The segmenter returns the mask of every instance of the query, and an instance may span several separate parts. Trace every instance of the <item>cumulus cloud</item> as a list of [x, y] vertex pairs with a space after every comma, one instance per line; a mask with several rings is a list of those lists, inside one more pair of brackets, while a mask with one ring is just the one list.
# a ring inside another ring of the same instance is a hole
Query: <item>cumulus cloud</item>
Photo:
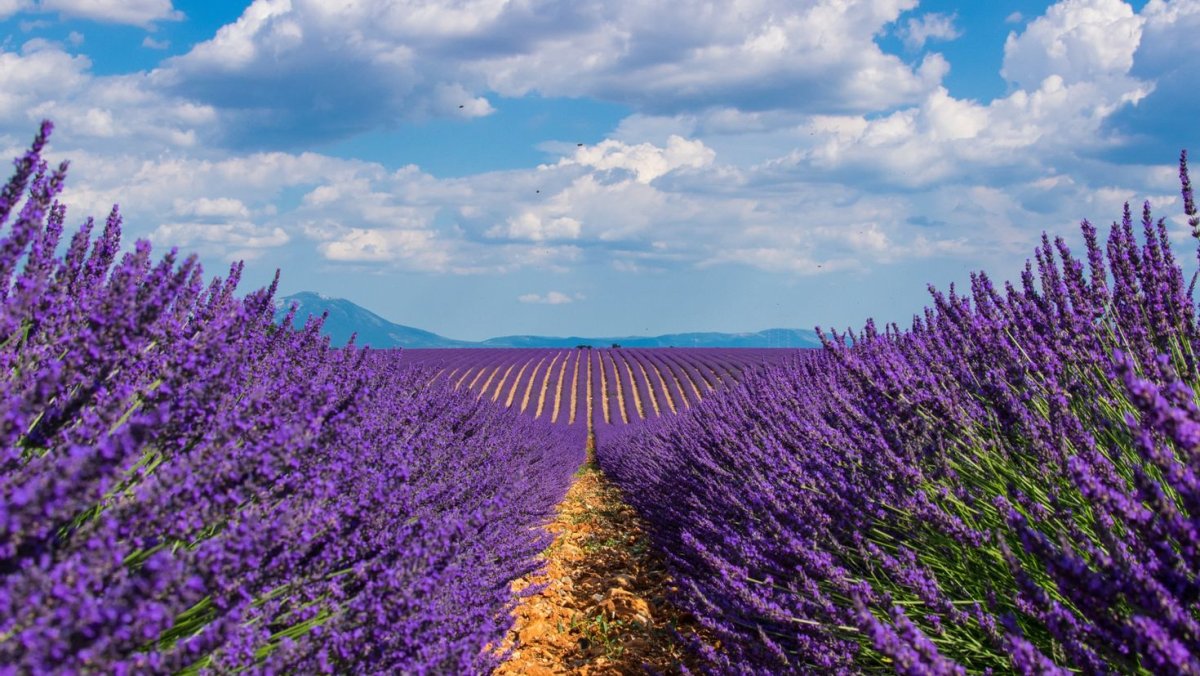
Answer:
[[1160, 74], [1171, 69], [1185, 67], [1188, 57], [1200, 51], [1194, 37], [1200, 26], [1200, 0], [1177, 0], [1171, 3], [1160, 0], [1149, 0], [1141, 15], [1146, 20], [1143, 27], [1144, 39], [1137, 45], [1135, 73]]
[[444, 271], [449, 261], [448, 254], [438, 245], [432, 232], [420, 229], [375, 229], [351, 228], [318, 245], [318, 249], [328, 260], [342, 262], [385, 262], [420, 270]]
[[492, 114], [495, 110], [487, 99], [481, 96], [473, 96], [465, 87], [457, 83], [447, 84], [443, 83], [435, 86], [433, 90], [431, 109], [434, 114], [445, 116], [470, 117], [482, 117]]
[[[184, 55], [168, 60], [150, 76], [156, 87], [218, 108], [229, 130], [224, 143], [281, 148], [334, 138], [427, 116], [482, 116], [493, 112], [487, 92], [513, 97], [528, 95], [594, 97], [657, 113], [728, 105], [744, 111], [796, 109], [817, 112], [859, 112], [914, 102], [942, 81], [945, 63], [930, 59], [915, 68], [880, 50], [873, 38], [917, 0], [821, 0], [800, 5], [782, 0], [759, 0], [734, 6], [698, 2], [626, 0], [604, 3], [503, 3], [481, 0], [450, 4], [428, 0], [401, 4], [381, 2], [329, 3], [322, 0], [255, 0], [237, 20]], [[922, 33], [930, 38], [945, 31], [932, 24]]]
[[[628, 273], [729, 264], [793, 273], [804, 273], [803, 261], [812, 261], [812, 272], [867, 268], [869, 264], [933, 255], [955, 255], [956, 250], [931, 231], [914, 235], [903, 221], [908, 209], [890, 196], [865, 197], [857, 191], [793, 180], [785, 191], [770, 183], [755, 184], [760, 172], [739, 176], [739, 170], [712, 163], [668, 181], [671, 172], [649, 182], [639, 181], [634, 171], [573, 162], [441, 180], [410, 166], [390, 172], [375, 164], [306, 153], [299, 155], [275, 152], [214, 161], [178, 157], [149, 159], [107, 157], [98, 168], [95, 155], [78, 155], [66, 202], [99, 214], [120, 199], [131, 236], [147, 232], [158, 246], [175, 245], [223, 258], [262, 258], [281, 247], [310, 249], [329, 264], [456, 274], [506, 274], [529, 267], [564, 275], [584, 263], [610, 264]], [[300, 195], [295, 205], [281, 206], [277, 197], [286, 190]], [[531, 199], [513, 201], [514, 192], [531, 194]], [[540, 197], [522, 186], [544, 186]]]
[[893, 105], [909, 100], [938, 83], [934, 73], [920, 73], [880, 50], [871, 37], [917, 3], [910, 0], [821, 1], [802, 4], [761, 0], [737, 5], [717, 5], [692, 0], [681, 2], [619, 2], [600, 15], [605, 22], [589, 21], [577, 35], [544, 37], [536, 49], [499, 57], [480, 64], [490, 86], [505, 95], [522, 95], [532, 91], [573, 96], [589, 95], [629, 103], [642, 110], [660, 112], [700, 108], [733, 102], [741, 109], [800, 108], [810, 110], [844, 110]]
[[227, 260], [252, 260], [261, 257], [267, 250], [285, 245], [290, 241], [290, 236], [280, 227], [260, 226], [247, 221], [164, 223], [156, 228], [150, 236], [151, 241], [160, 246], [175, 247], [185, 250], [216, 254]]
[[225, 197], [211, 198], [202, 197], [194, 199], [174, 199], [173, 213], [184, 216], [245, 218], [249, 216], [249, 210], [241, 200]]
[[[1111, 208], [1104, 199], [1135, 195], [1162, 178], [1125, 172], [1119, 185], [1056, 174], [1088, 151], [1115, 145], [1105, 121], [1144, 100], [1173, 62], [1148, 41], [1185, 48], [1194, 4], [1150, 1], [1140, 19], [1110, 2], [1065, 0], [1011, 36], [1004, 66], [1013, 90], [989, 102], [959, 99], [939, 84], [950, 64], [934, 53], [913, 68], [879, 51], [870, 38], [916, 2], [807, 3], [803, 8], [764, 0], [745, 3], [743, 15], [668, 3], [608, 4], [602, 21], [572, 3], [547, 20], [542, 6], [479, 2], [422, 5], [404, 15], [366, 2], [342, 6], [303, 0], [260, 0], [207, 43], [147, 74], [96, 77], [88, 60], [41, 40], [0, 54], [0, 129], [32, 130], [38, 117], [51, 114], [59, 124], [54, 147], [75, 160], [66, 203], [96, 214], [121, 201], [130, 233], [228, 258], [261, 258], [303, 249], [328, 266], [464, 274], [505, 274], [527, 269], [567, 274], [588, 265], [633, 274], [738, 265], [796, 276], [848, 273], [915, 260], [974, 257], [995, 249], [1025, 253], [1036, 229], [1078, 219], [1077, 204], [1096, 204], [1102, 219]], [[231, 151], [220, 146], [241, 134], [274, 134], [249, 146], [309, 142], [420, 116], [476, 117], [491, 114], [495, 93], [599, 96], [637, 109], [608, 139], [556, 148], [560, 157], [531, 168], [439, 179], [412, 165], [391, 171], [377, 164], [297, 151]], [[954, 24], [927, 15], [906, 28], [913, 40], [949, 39]], [[1144, 34], [1140, 48], [1102, 37], [1106, 30]], [[787, 92], [758, 96], [764, 82]], [[307, 121], [324, 128], [314, 131], [290, 129]], [[19, 151], [19, 142], [5, 134], [0, 143]], [[828, 27], [821, 40], [810, 33], [817, 24]]]
[[1200, 42], [1195, 39], [1200, 30], [1200, 0], [1176, 0], [1168, 2], [1149, 0], [1140, 15], [1145, 19], [1142, 38], [1137, 46], [1131, 75], [1155, 84], [1153, 92], [1136, 107], [1119, 111], [1114, 118], [1111, 132], [1128, 138], [1132, 147], [1136, 141], [1136, 155], [1141, 162], [1177, 152], [1180, 147], [1196, 148], [1200, 142], [1195, 123], [1195, 112], [1200, 106], [1200, 89], [1195, 86], [1194, 64], [1200, 57]]
[[[944, 89], [935, 90], [919, 107], [902, 109], [879, 118], [829, 116], [813, 118], [807, 127], [815, 134], [811, 143], [765, 165], [771, 169], [831, 172], [845, 179], [863, 173], [893, 186], [920, 187], [947, 180], [982, 177], [998, 170], [1023, 172], [1040, 171], [1039, 157], [1068, 157], [1077, 152], [1112, 146], [1113, 141], [1099, 133], [1111, 112], [1145, 97], [1149, 87], [1131, 78], [1123, 91], [1085, 81], [1067, 85], [1059, 75], [1050, 75], [1033, 91], [1020, 90], [986, 105], [953, 97]], [[1039, 154], [1029, 154], [1036, 147]]]
[[30, 0], [0, 0], [0, 20], [4, 20], [12, 16], [21, 11], [28, 9], [31, 5]]
[[92, 62], [86, 56], [69, 54], [58, 44], [38, 39], [26, 41], [17, 53], [0, 47], [0, 118], [0, 126], [11, 129], [32, 128], [42, 118], [51, 117], [57, 124], [56, 147], [69, 147], [78, 150], [123, 154], [133, 146], [153, 154], [168, 148], [191, 148], [214, 136], [217, 120], [214, 108], [185, 99], [166, 95], [149, 87], [143, 73], [98, 77], [91, 73]]
[[[86, 19], [101, 22], [150, 27], [157, 21], [178, 21], [184, 19], [184, 14], [173, 7], [172, 0], [39, 0], [35, 6], [38, 11], [55, 12], [66, 17]], [[4, 7], [0, 4], [0, 16]]]
[[579, 238], [582, 228], [580, 221], [567, 216], [553, 217], [544, 217], [536, 212], [526, 211], [507, 219], [504, 226], [495, 226], [487, 231], [488, 237], [506, 237], [510, 239], [538, 241]]
[[10, 123], [27, 120], [25, 112], [35, 105], [52, 100], [63, 93], [78, 90], [87, 79], [91, 63], [85, 56], [72, 56], [52, 46], [45, 46], [40, 43], [26, 43], [30, 48], [19, 54], [0, 49], [0, 90], [5, 93], [0, 99], [0, 119]]
[[572, 157], [560, 159], [560, 167], [576, 164], [603, 170], [619, 169], [631, 172], [639, 183], [647, 183], [678, 169], [703, 167], [712, 164], [716, 154], [701, 141], [685, 139], [677, 135], [670, 135], [664, 148], [648, 143], [633, 145], [614, 140], [606, 140], [598, 144], [576, 149]]
[[[548, 304], [552, 305], [567, 304], [574, 302], [576, 298], [564, 293], [557, 291], [550, 291], [542, 296], [535, 293], [520, 295], [517, 300], [522, 303], [533, 304]], [[580, 298], [583, 296], [577, 294]]]
[[1135, 13], [1129, 5], [1121, 0], [1064, 0], [1049, 7], [1044, 15], [1029, 23], [1022, 33], [1010, 33], [1004, 45], [1004, 62], [1000, 73], [1005, 79], [1027, 90], [1037, 89], [1046, 78], [1056, 76], [1068, 85], [1125, 76], [1132, 66], [1134, 53], [1140, 41], [1145, 19]]
[[955, 26], [956, 15], [950, 14], [931, 13], [913, 18], [909, 18], [898, 32], [907, 47], [912, 50], [920, 50], [929, 40], [938, 40], [947, 41], [956, 39], [962, 35]]
[[[928, 93], [919, 105], [900, 108], [884, 115], [813, 115], [790, 130], [764, 134], [763, 147], [792, 145], [791, 152], [762, 161], [763, 172], [849, 181], [865, 179], [892, 188], [922, 189], [943, 182], [1013, 184], [1035, 180], [1059, 165], [1115, 149], [1126, 140], [1111, 131], [1111, 120], [1137, 108], [1155, 89], [1158, 80], [1133, 76], [1134, 58], [1146, 20], [1119, 0], [1062, 0], [1006, 40], [1003, 74], [1016, 87], [1008, 94], [985, 103], [955, 97], [941, 86]], [[1147, 14], [1153, 17], [1159, 6], [1147, 5]]]

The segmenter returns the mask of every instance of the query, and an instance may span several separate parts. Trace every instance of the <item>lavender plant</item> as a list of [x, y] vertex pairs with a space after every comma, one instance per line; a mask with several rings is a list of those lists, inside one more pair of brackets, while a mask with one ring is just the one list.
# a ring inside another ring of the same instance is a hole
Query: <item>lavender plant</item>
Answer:
[[583, 458], [583, 437], [496, 408], [464, 392], [429, 382], [431, 373], [406, 366], [402, 353], [330, 348], [314, 318], [298, 331], [272, 324], [274, 287], [237, 297], [241, 264], [206, 285], [198, 260], [171, 251], [155, 263], [146, 241], [120, 252], [121, 218], [115, 207], [96, 237], [88, 219], [58, 254], [67, 211], [57, 200], [68, 167], [50, 168], [40, 157], [52, 127], [46, 122], [0, 196], [0, 428], [0, 673], [393, 672], [487, 673], [500, 657], [496, 648], [511, 623], [510, 581], [533, 570], [547, 539], [536, 526], [549, 516]]
[[[1129, 205], [1102, 248], [1095, 226], [1082, 222], [1087, 260], [1076, 259], [1063, 240], [1045, 237], [1015, 284], [996, 285], [983, 273], [973, 274], [970, 294], [931, 292], [934, 304], [905, 331], [868, 322], [860, 333], [822, 333], [825, 349], [746, 380], [689, 412], [599, 444], [598, 461], [642, 515], [683, 591], [679, 600], [713, 632], [718, 645], [697, 644], [713, 673], [849, 673], [885, 669], [907, 674], [1017, 673], [1200, 673], [1200, 415], [1195, 394], [1200, 337], [1192, 292], [1169, 244], [1165, 221], [1153, 219], [1148, 203], [1142, 212], [1139, 243]], [[1185, 212], [1197, 238], [1200, 231], [1184, 154], [1179, 161]]]

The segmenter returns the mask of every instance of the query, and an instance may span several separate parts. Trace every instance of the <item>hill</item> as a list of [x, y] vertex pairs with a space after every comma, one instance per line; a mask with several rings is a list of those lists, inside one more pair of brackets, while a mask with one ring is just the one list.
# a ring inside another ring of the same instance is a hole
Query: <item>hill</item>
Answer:
[[429, 348], [470, 347], [474, 344], [449, 339], [427, 331], [391, 322], [347, 300], [334, 298], [311, 292], [301, 292], [276, 300], [276, 321], [281, 321], [292, 304], [298, 304], [294, 325], [302, 326], [310, 314], [319, 316], [324, 312], [329, 312], [322, 332], [330, 337], [334, 346], [342, 346], [347, 343], [351, 335], [357, 333], [356, 345], [383, 348], [405, 347], [410, 348]]
[[756, 348], [772, 347], [789, 348], [820, 347], [820, 342], [814, 331], [798, 329], [770, 329], [758, 332], [732, 333], [702, 332], [671, 334], [650, 337], [642, 336], [610, 337], [595, 338], [577, 337], [511, 336], [488, 339], [479, 343], [479, 347], [573, 347], [579, 345], [589, 345], [595, 347], [608, 347], [615, 343], [625, 347], [659, 347]]
[[351, 335], [357, 333], [356, 344], [382, 348], [464, 348], [469, 347], [520, 348], [556, 348], [583, 345], [606, 347], [616, 344], [628, 347], [655, 347], [764, 348], [768, 347], [791, 348], [819, 347], [821, 343], [813, 331], [804, 329], [769, 329], [757, 332], [731, 333], [703, 332], [671, 334], [655, 336], [585, 337], [557, 337], [522, 335], [497, 337], [478, 342], [453, 340], [431, 332], [391, 322], [345, 299], [334, 298], [311, 292], [301, 292], [277, 300], [276, 320], [281, 321], [291, 303], [299, 304], [295, 324], [301, 326], [309, 315], [329, 314], [322, 331], [330, 337], [334, 346], [344, 346]]

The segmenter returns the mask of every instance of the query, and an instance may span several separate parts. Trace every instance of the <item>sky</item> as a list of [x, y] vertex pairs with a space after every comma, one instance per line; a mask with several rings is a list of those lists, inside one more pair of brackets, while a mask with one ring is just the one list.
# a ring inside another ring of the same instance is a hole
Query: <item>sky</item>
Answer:
[[208, 275], [225, 275], [232, 261], [245, 260], [244, 293], [267, 284], [279, 268], [281, 294], [306, 290], [349, 299], [392, 321], [468, 341], [503, 335], [651, 335], [688, 331], [754, 331], [772, 327], [860, 327], [867, 318], [906, 325], [929, 303], [928, 286], [963, 288], [977, 269], [999, 280], [1015, 279], [1045, 232], [1079, 248], [1081, 218], [1107, 227], [1126, 203], [1149, 200], [1168, 223], [1186, 270], [1196, 267], [1176, 178], [1179, 150], [1200, 154], [1200, 94], [1191, 65], [1200, 59], [1200, 0], [1064, 0], [1060, 2], [947, 0], [509, 0], [0, 0], [0, 155], [18, 157], [45, 117], [56, 122], [49, 157], [72, 161], [64, 198], [71, 227], [120, 205], [127, 238], [199, 255]]

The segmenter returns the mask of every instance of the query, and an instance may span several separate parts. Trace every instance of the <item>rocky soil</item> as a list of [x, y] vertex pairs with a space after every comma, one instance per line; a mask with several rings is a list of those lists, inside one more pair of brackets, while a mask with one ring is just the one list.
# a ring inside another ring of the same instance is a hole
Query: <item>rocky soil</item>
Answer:
[[673, 590], [671, 581], [655, 556], [633, 510], [622, 501], [620, 493], [591, 462], [584, 466], [548, 528], [556, 537], [545, 553], [547, 563], [544, 574], [517, 582], [517, 589], [540, 584], [547, 585], [540, 592], [525, 598], [515, 611], [516, 621], [504, 647], [514, 646], [511, 658], [495, 671], [496, 676], [570, 674], [679, 673], [681, 664], [694, 667], [679, 637], [695, 637], [700, 630], [692, 618], [673, 608], [668, 598]]

